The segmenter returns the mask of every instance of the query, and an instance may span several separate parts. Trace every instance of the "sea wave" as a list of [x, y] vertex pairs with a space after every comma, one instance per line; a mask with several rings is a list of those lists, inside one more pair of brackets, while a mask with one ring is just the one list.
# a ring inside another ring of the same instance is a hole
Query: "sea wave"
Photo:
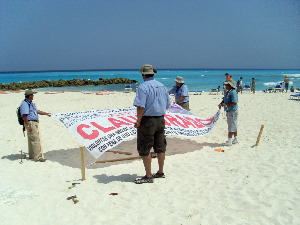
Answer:
[[289, 77], [291, 77], [300, 78], [300, 74], [283, 74], [286, 75]]
[[[264, 86], [270, 87], [278, 85], [282, 83], [283, 83], [283, 81], [280, 81], [276, 82], [268, 82], [264, 83], [263, 82]], [[290, 80], [289, 85], [293, 85], [293, 82], [291, 81]]]

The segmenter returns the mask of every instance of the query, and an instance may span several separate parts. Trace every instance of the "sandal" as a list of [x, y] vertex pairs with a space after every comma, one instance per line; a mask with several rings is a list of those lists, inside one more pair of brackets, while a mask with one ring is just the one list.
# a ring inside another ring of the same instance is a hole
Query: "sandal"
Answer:
[[154, 181], [153, 177], [150, 178], [145, 175], [145, 176], [139, 179], [135, 180], [136, 185], [137, 184], [148, 183], [153, 183]]
[[158, 171], [155, 175], [154, 173], [153, 176], [155, 178], [165, 178], [165, 177], [164, 173], [160, 173]]

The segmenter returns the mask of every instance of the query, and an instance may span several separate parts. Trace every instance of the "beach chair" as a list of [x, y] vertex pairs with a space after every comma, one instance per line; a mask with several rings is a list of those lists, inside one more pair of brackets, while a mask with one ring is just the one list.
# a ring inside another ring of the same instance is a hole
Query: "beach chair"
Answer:
[[124, 92], [127, 93], [132, 92], [132, 88], [130, 84], [126, 84], [128, 85], [125, 85]]
[[300, 94], [293, 94], [295, 95], [290, 95], [290, 99], [293, 100], [300, 100]]
[[245, 84], [243, 90], [243, 91], [247, 91], [251, 92], [251, 89], [249, 85]]
[[270, 92], [268, 93], [274, 92], [274, 88], [273, 87], [269, 87], [263, 92], [267, 93]]
[[203, 91], [190, 91], [189, 90], [190, 94], [197, 95], [201, 95]]
[[209, 92], [210, 95], [215, 94], [217, 94], [218, 96], [219, 90], [220, 89], [210, 89], [210, 94]]
[[274, 88], [274, 92], [278, 91], [279, 92], [283, 92], [284, 90], [285, 89], [280, 86], [282, 85], [276, 85]]

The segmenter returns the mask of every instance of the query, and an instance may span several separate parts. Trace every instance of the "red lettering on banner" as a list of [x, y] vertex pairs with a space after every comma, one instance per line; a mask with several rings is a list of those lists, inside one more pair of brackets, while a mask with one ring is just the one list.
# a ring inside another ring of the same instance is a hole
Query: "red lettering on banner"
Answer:
[[84, 129], [82, 128], [90, 128], [91, 126], [84, 124], [82, 124], [77, 127], [77, 131], [84, 139], [88, 139], [90, 140], [94, 139], [98, 137], [99, 133], [97, 130], [91, 130], [93, 131], [92, 134], [88, 134], [82, 130]]
[[135, 124], [136, 120], [135, 118], [134, 121], [128, 119], [123, 117], [118, 117], [121, 118], [123, 120], [124, 120], [132, 124]]
[[188, 120], [195, 122], [194, 123], [197, 127], [198, 128], [202, 128], [206, 126], [201, 122], [202, 121], [196, 118], [194, 119], [187, 117], [184, 118]]
[[[181, 119], [186, 127], [189, 127], [189, 125], [193, 126], [195, 128], [199, 128], [199, 126], [197, 126], [197, 122], [192, 119], [192, 118], [185, 117], [181, 117], [177, 115], [175, 116], [180, 119]], [[196, 124], [194, 123], [196, 122]]]
[[[196, 118], [195, 119], [196, 121], [204, 126], [205, 126], [209, 125], [213, 122], [214, 118], [206, 119], [208, 120], [203, 120]], [[206, 122], [206, 123], [203, 122], [207, 121]]]
[[186, 128], [186, 126], [180, 122], [174, 117], [173, 117], [170, 115], [165, 115], [165, 119], [167, 119], [171, 124], [170, 123], [170, 127], [172, 123], [174, 125], [176, 126], [179, 126], [185, 128]]
[[166, 117], [166, 115], [164, 115], [165, 119], [165, 126], [171, 126], [171, 123], [169, 123]]
[[128, 116], [128, 118], [131, 118], [136, 121], [137, 120], [137, 116]]
[[127, 123], [121, 120], [120, 120], [113, 118], [108, 118], [109, 121], [117, 128], [121, 127], [121, 125], [133, 125], [128, 123]]
[[95, 122], [91, 122], [92, 125], [103, 132], [106, 133], [112, 130], [116, 129], [116, 127], [110, 126], [112, 127], [108, 127], [106, 128], [101, 126]]

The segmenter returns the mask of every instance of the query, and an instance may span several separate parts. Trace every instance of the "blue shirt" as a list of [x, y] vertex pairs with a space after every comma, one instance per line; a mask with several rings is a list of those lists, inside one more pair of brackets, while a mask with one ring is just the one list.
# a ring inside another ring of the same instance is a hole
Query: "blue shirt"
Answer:
[[154, 77], [150, 77], [145, 80], [145, 82], [140, 85], [139, 86], [137, 90], [136, 97], [133, 104], [135, 106], [139, 106], [144, 108], [144, 116], [161, 116], [165, 114], [166, 110], [167, 109], [171, 106], [171, 102], [170, 100], [168, 91], [166, 87], [161, 83], [155, 80]]
[[21, 103], [20, 108], [20, 112], [22, 117], [24, 113], [25, 114], [27, 115], [27, 119], [30, 121], [31, 120], [38, 120], [38, 110], [33, 103], [33, 102], [27, 99], [26, 99]]
[[179, 97], [185, 96], [185, 98], [180, 102], [179, 103], [189, 102], [189, 95], [187, 86], [184, 84], [180, 87], [179, 88], [176, 84], [170, 91], [170, 93], [175, 94], [175, 100], [176, 102], [181, 98]]
[[[226, 92], [224, 99], [224, 103], [227, 104], [228, 104], [233, 102], [238, 103], [238, 95], [235, 89], [231, 89], [231, 90]], [[238, 109], [238, 105], [237, 104], [231, 107], [224, 107], [225, 111], [233, 111]]]

